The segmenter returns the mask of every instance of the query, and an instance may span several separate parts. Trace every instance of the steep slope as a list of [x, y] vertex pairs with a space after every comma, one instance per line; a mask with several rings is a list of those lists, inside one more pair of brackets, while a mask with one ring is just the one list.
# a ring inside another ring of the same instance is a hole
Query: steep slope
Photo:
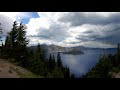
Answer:
[[0, 78], [34, 78], [39, 77], [41, 76], [37, 76], [32, 73], [24, 68], [17, 66], [11, 63], [4, 59], [0, 59]]
[[120, 78], [120, 72], [117, 73], [113, 72], [112, 74], [112, 78]]

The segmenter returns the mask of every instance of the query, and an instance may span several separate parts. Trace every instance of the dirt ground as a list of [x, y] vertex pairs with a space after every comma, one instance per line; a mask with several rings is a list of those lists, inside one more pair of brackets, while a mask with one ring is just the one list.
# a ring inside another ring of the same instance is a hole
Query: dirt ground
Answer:
[[6, 61], [7, 60], [0, 59], [0, 78], [19, 78], [19, 77], [16, 72], [11, 69], [11, 67], [15, 66], [14, 65]]
[[120, 72], [116, 73], [112, 73], [113, 78], [120, 78]]

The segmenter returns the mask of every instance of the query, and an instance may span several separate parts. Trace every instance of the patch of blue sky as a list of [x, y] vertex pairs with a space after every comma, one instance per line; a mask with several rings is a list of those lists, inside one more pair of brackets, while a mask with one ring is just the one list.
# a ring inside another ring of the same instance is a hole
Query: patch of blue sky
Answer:
[[38, 18], [40, 16], [36, 13], [38, 12], [28, 12], [29, 14], [27, 15], [31, 15], [30, 16], [26, 18], [27, 17], [24, 18], [22, 18], [19, 20], [25, 24], [27, 24], [30, 20], [32, 18]]

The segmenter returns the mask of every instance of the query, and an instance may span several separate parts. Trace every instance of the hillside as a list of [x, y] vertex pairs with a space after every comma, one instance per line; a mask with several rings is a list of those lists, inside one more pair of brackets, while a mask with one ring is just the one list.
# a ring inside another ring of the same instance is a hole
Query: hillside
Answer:
[[[113, 49], [113, 50], [117, 48], [93, 48], [81, 46], [68, 47], [64, 47], [55, 45], [54, 44], [50, 45], [41, 44], [41, 48], [44, 48], [45, 52], [48, 54], [52, 52], [59, 52], [57, 51], [62, 52], [78, 51], [91, 50], [109, 50]], [[36, 46], [32, 46], [28, 47], [28, 49], [32, 49], [34, 52], [37, 48], [37, 44]]]
[[113, 72], [112, 73], [112, 78], [120, 78], [120, 72], [117, 73]]
[[[81, 46], [77, 47], [64, 47], [58, 46], [51, 44], [53, 45], [48, 45], [42, 44], [41, 47], [42, 49], [43, 47], [46, 54], [47, 55], [48, 55], [53, 52], [59, 52], [57, 51], [61, 52], [65, 52], [76, 51], [74, 52], [79, 51], [80, 53], [81, 49], [83, 49], [81, 50], [85, 49], [85, 48]], [[28, 47], [28, 49], [35, 51], [37, 48], [37, 46], [32, 46]]]
[[11, 63], [4, 59], [0, 59], [0, 78], [34, 78], [39, 77], [41, 76], [37, 76], [32, 73], [24, 68], [14, 65], [16, 64]]

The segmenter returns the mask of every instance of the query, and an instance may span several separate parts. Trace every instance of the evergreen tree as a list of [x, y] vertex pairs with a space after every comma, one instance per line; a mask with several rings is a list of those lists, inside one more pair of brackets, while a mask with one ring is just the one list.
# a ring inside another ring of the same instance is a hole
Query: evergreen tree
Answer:
[[64, 73], [64, 78], [70, 78], [70, 72], [69, 67], [65, 66], [67, 67], [63, 69], [66, 70], [62, 73]]
[[55, 58], [53, 54], [52, 61], [52, 69], [54, 69], [56, 65]]
[[35, 58], [33, 58], [31, 67], [29, 67], [30, 70], [36, 74], [41, 75], [45, 75], [45, 74], [47, 70], [46, 71], [47, 65], [44, 65], [47, 63], [45, 62], [41, 59], [41, 50], [39, 42], [37, 48], [37, 49], [34, 56], [33, 57]]
[[119, 43], [118, 42], [117, 52], [118, 54], [120, 50], [119, 46]]
[[5, 41], [5, 45], [6, 47], [10, 47], [10, 38], [11, 37], [7, 36]]
[[15, 48], [17, 41], [18, 29], [18, 25], [17, 27], [18, 24], [16, 20], [13, 25], [12, 31], [8, 33], [10, 37], [10, 39], [11, 45], [10, 43], [12, 50], [14, 46]]
[[58, 52], [57, 57], [57, 66], [60, 68], [64, 67], [62, 65], [61, 57], [60, 56], [60, 52]]
[[40, 45], [40, 59], [44, 62], [45, 61], [45, 57], [46, 57], [44, 48]]
[[73, 74], [72, 73], [70, 78], [75, 78], [75, 75]]
[[52, 58], [50, 53], [49, 60], [49, 69], [51, 73], [52, 70]]
[[10, 39], [10, 36], [8, 34], [5, 41], [5, 44], [3, 48], [4, 50], [2, 53], [2, 57], [4, 58], [8, 58], [6, 59], [11, 58], [12, 58], [12, 53], [13, 55], [12, 51]]
[[26, 46], [28, 44], [28, 40], [26, 40], [26, 33], [25, 29], [27, 29], [27, 27], [21, 23], [20, 24], [18, 27], [17, 42], [19, 46]]
[[119, 44], [118, 42], [117, 54], [117, 61], [119, 67], [120, 64], [120, 51]]
[[40, 52], [41, 52], [39, 43], [38, 43], [36, 52], [35, 56], [36, 55], [35, 57], [38, 59], [40, 59]]
[[[13, 28], [12, 29], [8, 34], [6, 38], [5, 45], [3, 46], [4, 48], [4, 57], [8, 58], [12, 58], [13, 59], [17, 62], [18, 62], [18, 65], [20, 65], [25, 68], [26, 68], [36, 74], [39, 75], [47, 77], [59, 78], [63, 78], [65, 73], [66, 73], [66, 77], [70, 77], [70, 73], [69, 68], [65, 68], [63, 67], [59, 51], [57, 57], [57, 63], [55, 60], [54, 54], [52, 57], [50, 53], [50, 55], [48, 60], [44, 60], [46, 59], [45, 57], [44, 48], [42, 48], [42, 47], [38, 42], [37, 50], [33, 52], [33, 51], [27, 48], [28, 40], [26, 40], [26, 30], [25, 32], [26, 26], [21, 23], [19, 24], [16, 20], [13, 24]], [[66, 72], [63, 72], [64, 71]]]
[[38, 47], [37, 52], [37, 54], [41, 61], [44, 62], [45, 58], [45, 54], [43, 48], [41, 48], [41, 46], [38, 42], [38, 46], [36, 47]]
[[70, 78], [70, 70], [68, 66], [67, 71], [67, 77]]
[[20, 65], [26, 64], [25, 63], [25, 62], [27, 58], [27, 54], [26, 45], [28, 44], [28, 40], [27, 42], [25, 35], [26, 35], [26, 30], [25, 32], [26, 26], [24, 26], [21, 22], [19, 26], [16, 20], [13, 25], [13, 27], [11, 31], [9, 32], [5, 42], [5, 48], [7, 52], [8, 50], [8, 56], [10, 56], [15, 59], [16, 59], [17, 63], [18, 61]]
[[[15, 58], [14, 55], [15, 57], [15, 53], [17, 42], [16, 44], [17, 38], [18, 26], [16, 25], [18, 25], [16, 21], [13, 23], [13, 27], [11, 32], [9, 32], [5, 42], [6, 49], [8, 49], [9, 46], [9, 50], [8, 50], [11, 54], [9, 56], [12, 56], [10, 57]], [[13, 53], [11, 53], [11, 52], [12, 52]]]
[[63, 71], [62, 73], [61, 69], [56, 66], [53, 71], [52, 73], [52, 77], [55, 78], [64, 78]]
[[19, 62], [20, 60], [20, 64], [24, 67], [27, 59], [27, 50], [26, 45], [28, 44], [28, 40], [26, 40], [26, 30], [25, 32], [26, 26], [24, 26], [21, 22], [17, 29], [17, 34], [16, 38], [17, 36], [16, 41], [16, 46], [17, 44], [15, 51], [15, 56], [17, 57], [15, 57]]
[[120, 65], [120, 51], [119, 44], [118, 42], [117, 51], [117, 52], [115, 60], [115, 67], [116, 67]]

